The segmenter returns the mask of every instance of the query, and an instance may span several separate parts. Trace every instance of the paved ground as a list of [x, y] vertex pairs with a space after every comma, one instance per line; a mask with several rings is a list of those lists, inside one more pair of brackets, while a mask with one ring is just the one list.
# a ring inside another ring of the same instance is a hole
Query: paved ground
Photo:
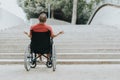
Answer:
[[30, 70], [29, 72], [25, 71], [24, 66], [22, 65], [0, 65], [0, 80], [119, 80], [120, 78], [120, 65], [57, 65], [57, 69], [54, 73], [51, 69], [46, 68], [43, 64], [43, 66], [38, 66], [34, 69]]

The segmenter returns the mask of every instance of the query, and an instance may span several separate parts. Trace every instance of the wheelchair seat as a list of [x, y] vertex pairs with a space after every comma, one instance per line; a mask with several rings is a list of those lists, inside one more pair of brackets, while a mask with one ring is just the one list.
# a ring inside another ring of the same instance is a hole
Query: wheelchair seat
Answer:
[[44, 32], [36, 32], [32, 31], [31, 44], [30, 43], [31, 48], [31, 52], [43, 54], [52, 52], [51, 51], [51, 44], [52, 46], [50, 35], [50, 31]]

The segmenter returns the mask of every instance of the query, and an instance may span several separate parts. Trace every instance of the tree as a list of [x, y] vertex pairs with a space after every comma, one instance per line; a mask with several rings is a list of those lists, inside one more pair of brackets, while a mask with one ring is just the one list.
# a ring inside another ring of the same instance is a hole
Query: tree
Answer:
[[25, 12], [26, 12], [28, 19], [34, 17], [38, 17], [39, 14], [44, 11], [44, 12], [48, 13], [48, 4], [52, 5], [51, 6], [51, 17], [54, 17], [55, 15], [55, 18], [70, 22], [74, 23], [73, 24], [77, 23], [78, 24], [85, 24], [88, 20], [90, 16], [95, 9], [95, 7], [99, 5], [99, 3], [100, 3], [105, 0], [18, 0], [18, 3], [20, 7], [22, 7]]
[[66, 1], [64, 0], [46, 0], [46, 4], [47, 6], [45, 7], [49, 8], [48, 5], [50, 5], [51, 14], [51, 18], [54, 18], [54, 11], [58, 9], [62, 9], [62, 8], [64, 4], [62, 4]]
[[47, 9], [45, 5], [45, 1], [41, 0], [18, 0], [18, 4], [24, 11], [27, 15], [27, 17], [28, 19], [33, 18], [37, 18], [41, 12], [47, 12]]
[[78, 0], [73, 0], [73, 4], [72, 17], [72, 24], [76, 24], [77, 14], [77, 4]]

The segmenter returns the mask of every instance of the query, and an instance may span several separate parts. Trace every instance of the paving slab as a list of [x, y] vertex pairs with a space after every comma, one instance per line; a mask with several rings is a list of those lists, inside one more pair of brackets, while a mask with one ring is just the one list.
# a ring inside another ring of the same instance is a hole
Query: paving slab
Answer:
[[113, 65], [57, 65], [57, 68], [55, 72], [52, 71], [52, 69], [45, 68], [47, 67], [43, 65], [39, 65], [34, 69], [32, 69], [28, 72], [25, 70], [23, 65], [0, 65], [0, 80], [119, 80], [120, 78], [120, 65], [118, 64], [119, 65], [115, 65], [111, 64]]

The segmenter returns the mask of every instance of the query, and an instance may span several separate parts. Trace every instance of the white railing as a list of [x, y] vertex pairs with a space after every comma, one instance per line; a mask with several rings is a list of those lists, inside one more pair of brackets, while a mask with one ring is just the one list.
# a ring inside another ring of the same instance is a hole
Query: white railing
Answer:
[[120, 0], [105, 0], [101, 3], [105, 4], [108, 3], [120, 5]]
[[94, 10], [98, 9], [101, 5], [105, 4], [109, 4], [120, 5], [120, 0], [104, 0], [102, 1], [98, 4], [93, 7], [93, 11]]

